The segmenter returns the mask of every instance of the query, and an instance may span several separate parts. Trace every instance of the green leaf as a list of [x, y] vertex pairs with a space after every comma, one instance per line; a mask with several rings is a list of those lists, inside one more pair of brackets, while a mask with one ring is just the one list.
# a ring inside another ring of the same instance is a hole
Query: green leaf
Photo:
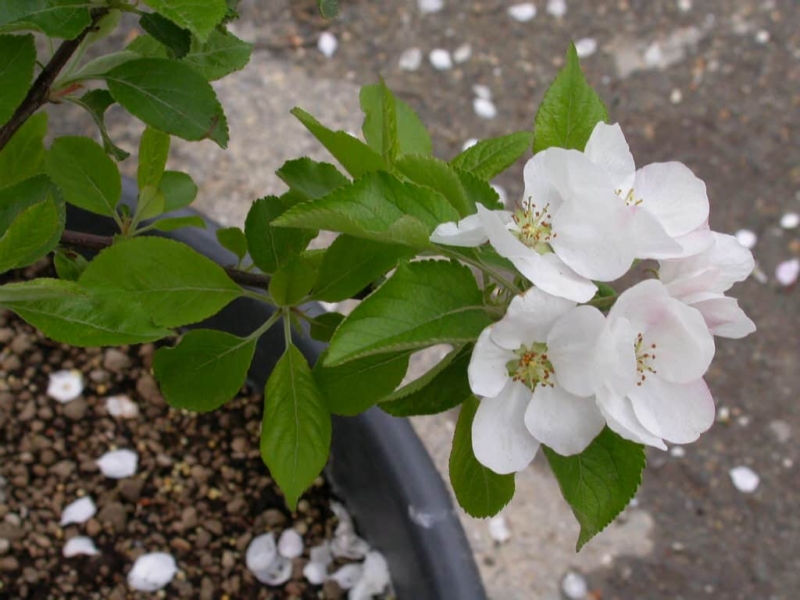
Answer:
[[86, 0], [6, 0], [0, 3], [0, 31], [8, 27], [20, 26], [34, 28], [43, 32], [50, 37], [69, 39], [75, 38], [87, 27], [91, 24], [91, 17]]
[[334, 165], [327, 163], [320, 163], [303, 156], [303, 158], [287, 161], [276, 173], [293, 191], [302, 195], [303, 199], [308, 200], [319, 198], [328, 194], [337, 188], [347, 185], [349, 181]]
[[[384, 149], [384, 130], [387, 126], [384, 115], [394, 113], [395, 125], [388, 124], [389, 132], [396, 136], [396, 150], [398, 155], [413, 154], [430, 155], [432, 151], [432, 145], [430, 137], [424, 125], [411, 107], [401, 99], [397, 98], [381, 83], [362, 87], [360, 93], [360, 104], [365, 116], [362, 131], [367, 142], [372, 149], [380, 154]], [[386, 98], [390, 98], [388, 105], [386, 105]]]
[[383, 157], [385, 162], [390, 165], [394, 162], [399, 150], [398, 135], [398, 123], [395, 97], [382, 81], [375, 86], [362, 88], [360, 96], [360, 103], [365, 116], [362, 131], [369, 146]]
[[160, 189], [165, 198], [165, 203], [164, 212], [169, 212], [183, 208], [190, 205], [194, 200], [197, 194], [198, 188], [190, 176], [184, 172], [167, 170], [163, 174], [160, 183]]
[[172, 407], [200, 412], [207, 412], [217, 409], [235, 397], [245, 382], [248, 370], [256, 348], [257, 337], [241, 338], [222, 331], [197, 329], [187, 332], [174, 348], [161, 348], [156, 351], [153, 362], [153, 370], [165, 399]]
[[596, 124], [608, 120], [607, 112], [604, 104], [598, 95], [587, 82], [581, 69], [575, 46], [571, 43], [567, 53], [566, 65], [559, 73], [545, 94], [536, 116], [533, 146], [534, 153], [550, 147], [559, 147], [569, 149], [583, 150]]
[[36, 51], [33, 34], [19, 36], [11, 35], [0, 35], [0, 81], [2, 81], [3, 92], [0, 96], [0, 124], [5, 124], [25, 97], [31, 84], [36, 58]]
[[258, 268], [267, 273], [274, 273], [292, 257], [299, 255], [316, 235], [316, 231], [286, 228], [277, 228], [272, 225], [273, 221], [287, 210], [285, 202], [282, 198], [271, 196], [260, 199], [253, 203], [246, 219], [245, 228], [249, 251], [252, 259]]
[[136, 219], [141, 220], [150, 219], [164, 213], [165, 199], [164, 194], [152, 184], [148, 184], [140, 190], [137, 200], [136, 215]]
[[400, 417], [437, 414], [453, 408], [472, 396], [467, 375], [467, 371], [471, 356], [472, 346], [454, 349], [438, 363], [421, 377], [397, 390], [382, 401], [380, 407], [389, 414]]
[[640, 484], [646, 461], [643, 446], [624, 439], [606, 427], [580, 455], [564, 457], [543, 446], [544, 452], [557, 479], [563, 495], [581, 526], [581, 530], [576, 548], [578, 550], [615, 519], [631, 500]]
[[287, 506], [293, 511], [301, 494], [319, 474], [327, 462], [331, 437], [331, 420], [323, 398], [315, 383], [307, 363], [298, 349], [290, 344], [273, 370], [266, 385], [261, 440], [261, 455], [271, 474], [285, 495]]
[[301, 256], [292, 257], [276, 271], [270, 280], [269, 292], [275, 302], [280, 306], [295, 306], [305, 298], [311, 289], [317, 274], [313, 264]]
[[132, 52], [144, 57], [155, 58], [170, 58], [169, 53], [166, 47], [151, 36], [146, 34], [137, 36], [124, 50]]
[[464, 402], [457, 422], [449, 464], [450, 481], [459, 504], [471, 517], [484, 518], [495, 515], [513, 498], [515, 491], [515, 474], [500, 475], [482, 465], [475, 457], [472, 445], [472, 425], [479, 401], [473, 397]]
[[221, 228], [216, 231], [216, 236], [219, 243], [225, 248], [235, 254], [240, 261], [244, 258], [248, 251], [247, 244], [247, 240], [243, 231], [237, 227], [230, 227], [226, 228]]
[[77, 281], [89, 262], [80, 254], [71, 250], [60, 248], [55, 251], [53, 259], [56, 272], [60, 279], [71, 281]]
[[349, 186], [339, 188], [324, 198], [296, 205], [275, 220], [274, 224], [279, 227], [293, 227], [330, 230], [376, 241], [408, 245], [417, 248], [429, 247], [429, 235], [439, 223], [458, 220], [458, 213], [437, 192], [409, 183], [405, 183], [384, 172], [367, 173]]
[[116, 206], [121, 197], [121, 178], [117, 165], [98, 144], [87, 137], [60, 137], [54, 141], [46, 155], [45, 166], [47, 173], [61, 190], [66, 201], [78, 207], [94, 213], [106, 216], [115, 216]]
[[205, 79], [188, 65], [173, 60], [157, 58], [137, 58], [114, 68], [103, 76], [114, 99], [135, 116], [154, 128], [190, 141], [210, 138], [223, 148], [227, 147], [228, 131], [226, 117], [213, 89]]
[[450, 165], [469, 172], [483, 180], [489, 181], [504, 171], [517, 161], [531, 146], [533, 136], [532, 132], [524, 131], [504, 136], [486, 139], [465, 150], [451, 160]]
[[213, 29], [222, 21], [227, 11], [227, 6], [225, 0], [144, 0], [145, 3], [159, 13], [179, 26], [188, 29], [200, 39], [205, 40]]
[[149, 317], [134, 300], [123, 295], [99, 294], [72, 281], [40, 278], [32, 281], [0, 285], [0, 307], [9, 309], [33, 326], [39, 329], [49, 338], [58, 342], [84, 347], [107, 346], [153, 342], [170, 334], [169, 330], [153, 325]]
[[116, 242], [98, 254], [80, 278], [79, 282], [101, 294], [116, 296], [124, 295], [140, 303], [151, 316], [154, 322], [165, 327], [178, 327], [196, 322], [215, 314], [242, 293], [241, 289], [231, 280], [220, 266], [183, 244], [172, 240], [150, 237], [140, 237]]
[[65, 214], [63, 202], [59, 203], [52, 196], [47, 199], [24, 209], [11, 224], [0, 238], [0, 273], [16, 268], [28, 266], [54, 249], [58, 242], [65, 223]]
[[457, 343], [474, 341], [480, 333], [491, 321], [483, 306], [482, 294], [470, 269], [455, 262], [436, 260], [400, 264], [392, 277], [357, 307], [337, 330], [331, 341], [327, 361], [331, 366], [373, 354], [417, 349], [440, 343]]
[[35, 175], [41, 172], [45, 152], [43, 141], [48, 125], [48, 113], [38, 113], [27, 120], [0, 152], [0, 188], [11, 186]]
[[140, 140], [138, 162], [137, 183], [140, 190], [149, 185], [158, 187], [165, 169], [170, 147], [170, 136], [152, 127], [147, 127], [144, 131]]
[[391, 393], [402, 380], [408, 368], [409, 352], [401, 352], [370, 356], [341, 365], [332, 367], [324, 365], [324, 357], [318, 360], [313, 370], [313, 375], [329, 410], [334, 414], [350, 416], [363, 412]]
[[313, 299], [336, 302], [352, 297], [395, 266], [401, 260], [410, 259], [415, 253], [411, 248], [398, 245], [390, 245], [340, 234], [325, 252], [314, 287]]
[[313, 318], [310, 324], [310, 334], [313, 339], [324, 342], [328, 342], [331, 338], [339, 324], [344, 320], [345, 316], [339, 313], [333, 312], [328, 313], [323, 313]]
[[179, 59], [185, 57], [189, 51], [192, 39], [191, 34], [187, 29], [180, 27], [173, 22], [157, 13], [147, 13], [141, 16], [139, 23], [143, 30], [150, 34], [151, 36], [173, 52], [175, 58]]
[[388, 169], [382, 157], [368, 146], [345, 131], [333, 131], [325, 127], [311, 115], [299, 108], [294, 108], [291, 112], [317, 139], [337, 160], [351, 176], [358, 177], [369, 172]]
[[189, 65], [209, 81], [217, 80], [246, 66], [249, 61], [253, 49], [253, 45], [238, 38], [233, 34], [215, 29], [210, 34], [206, 41], [202, 42], [196, 38], [192, 39], [191, 47], [189, 53], [184, 57], [183, 62]]
[[108, 91], [104, 89], [95, 89], [84, 94], [77, 103], [74, 97], [72, 101], [87, 110], [97, 125], [103, 141], [104, 150], [118, 161], [122, 161], [129, 156], [129, 153], [115, 145], [111, 139], [107, 131], [104, 120], [104, 116], [106, 111], [115, 101]]
[[470, 172], [455, 168], [453, 169], [458, 177], [469, 203], [474, 205], [481, 204], [492, 210], [505, 208], [500, 200], [499, 195], [491, 185]]
[[34, 205], [45, 201], [49, 196], [57, 191], [50, 180], [44, 175], [38, 175], [6, 188], [0, 189], [0, 236], [6, 231], [21, 212]]
[[203, 229], [206, 229], [206, 224], [202, 217], [196, 216], [188, 216], [186, 217], [180, 217], [164, 218], [157, 221], [151, 225], [153, 229], [166, 232], [173, 231], [185, 227], [195, 227]]
[[321, 15], [327, 19], [333, 19], [338, 15], [339, 11], [338, 0], [317, 0], [318, 7]]
[[462, 217], [476, 213], [475, 204], [466, 193], [459, 177], [455, 170], [445, 162], [432, 156], [414, 155], [407, 155], [398, 159], [395, 165], [397, 169], [410, 180], [417, 184], [431, 189], [442, 195], [458, 213]]
[[100, 78], [113, 69], [131, 60], [137, 59], [141, 56], [134, 52], [127, 50], [123, 50], [98, 57], [89, 61], [71, 75], [60, 82], [60, 87], [65, 88], [71, 83]]

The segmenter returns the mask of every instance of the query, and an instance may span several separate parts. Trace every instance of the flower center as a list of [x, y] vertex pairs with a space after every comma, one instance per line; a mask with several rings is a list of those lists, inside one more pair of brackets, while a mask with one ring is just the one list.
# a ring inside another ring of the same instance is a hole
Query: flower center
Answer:
[[643, 334], [639, 333], [636, 338], [635, 347], [637, 375], [638, 377], [637, 386], [641, 386], [646, 379], [647, 373], [657, 374], [657, 372], [653, 367], [653, 362], [656, 358], [655, 350], [657, 346], [654, 342], [648, 346], [643, 342]]
[[528, 247], [542, 254], [550, 251], [549, 242], [558, 235], [552, 231], [552, 215], [548, 213], [549, 203], [540, 210], [536, 210], [530, 200], [522, 203], [522, 208], [518, 208], [514, 213], [512, 218], [518, 229], [514, 233], [519, 240]]
[[514, 353], [519, 359], [510, 361], [507, 365], [509, 374], [514, 381], [520, 381], [533, 390], [537, 384], [554, 387], [551, 377], [554, 373], [553, 367], [547, 356], [547, 345], [543, 343], [534, 343], [529, 346], [523, 345]]
[[643, 200], [642, 198], [636, 199], [635, 196], [635, 192], [633, 188], [628, 190], [627, 194], [623, 195], [621, 188], [614, 191], [621, 198], [622, 198], [627, 206], [638, 206], [642, 204]]

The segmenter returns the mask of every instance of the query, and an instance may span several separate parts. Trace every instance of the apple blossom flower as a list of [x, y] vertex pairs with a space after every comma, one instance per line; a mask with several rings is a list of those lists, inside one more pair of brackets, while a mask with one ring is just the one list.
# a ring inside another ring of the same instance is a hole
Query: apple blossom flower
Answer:
[[712, 246], [700, 253], [687, 258], [664, 260], [660, 261], [659, 277], [671, 296], [700, 311], [711, 333], [718, 336], [739, 339], [755, 331], [755, 325], [738, 305], [736, 299], [725, 296], [724, 292], [728, 290], [737, 282], [744, 281], [753, 271], [755, 264], [752, 253], [733, 236], [712, 232], [714, 242]]
[[664, 440], [678, 445], [694, 441], [714, 422], [715, 406], [709, 390], [702, 378], [711, 363], [715, 350], [714, 341], [701, 312], [672, 297], [664, 284], [656, 280], [647, 280], [624, 291], [609, 312], [605, 328], [599, 337], [594, 354], [593, 376], [597, 403], [611, 429], [627, 439], [665, 449]]
[[596, 338], [604, 328], [605, 318], [596, 308], [585, 306], [577, 307], [574, 302], [548, 294], [536, 287], [513, 299], [505, 316], [480, 334], [468, 368], [468, 376], [472, 392], [482, 397], [472, 425], [473, 447], [476, 459], [499, 474], [523, 470], [531, 462], [542, 442], [563, 456], [582, 452], [603, 428], [605, 422], [594, 400], [591, 372], [586, 366], [592, 364]]

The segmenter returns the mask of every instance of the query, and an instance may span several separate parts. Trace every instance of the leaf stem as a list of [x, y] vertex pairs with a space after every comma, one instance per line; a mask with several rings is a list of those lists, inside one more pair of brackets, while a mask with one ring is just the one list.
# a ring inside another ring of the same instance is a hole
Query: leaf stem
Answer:
[[492, 277], [501, 285], [508, 290], [515, 294], [523, 292], [516, 284], [506, 278], [503, 274], [496, 271], [490, 267], [478, 260], [473, 260], [449, 249], [437, 245], [436, 252], [453, 259], [457, 260], [474, 267], [480, 270], [484, 273]]
[[282, 311], [277, 311], [272, 314], [268, 320], [266, 321], [257, 329], [247, 337], [248, 340], [257, 339], [259, 338], [271, 328], [283, 315]]

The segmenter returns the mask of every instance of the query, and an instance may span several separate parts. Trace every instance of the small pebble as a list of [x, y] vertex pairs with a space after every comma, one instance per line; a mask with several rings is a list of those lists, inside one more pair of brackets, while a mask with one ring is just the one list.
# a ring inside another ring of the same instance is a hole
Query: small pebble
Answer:
[[740, 491], [744, 493], [752, 493], [758, 488], [760, 481], [759, 476], [750, 467], [744, 466], [739, 466], [730, 470], [729, 473], [733, 485]]
[[148, 592], [154, 592], [160, 590], [169, 584], [177, 573], [177, 566], [174, 558], [166, 553], [157, 552], [143, 555], [137, 558], [127, 578], [129, 586], [134, 590]]
[[686, 455], [685, 450], [682, 446], [675, 446], [670, 449], [670, 455], [677, 458], [682, 458]]
[[571, 600], [584, 600], [588, 594], [588, 586], [586, 580], [582, 574], [574, 570], [570, 570], [563, 576], [561, 583], [561, 589], [566, 599]]
[[508, 13], [511, 18], [519, 22], [528, 22], [534, 19], [537, 13], [536, 7], [533, 3], [527, 2], [510, 6], [507, 10]]
[[557, 18], [561, 18], [565, 16], [567, 9], [566, 0], [548, 0], [546, 9], [549, 14]]
[[716, 418], [717, 422], [726, 423], [730, 421], [731, 416], [731, 412], [729, 408], [725, 406], [721, 406], [717, 411]]
[[476, 114], [480, 117], [486, 119], [494, 119], [497, 115], [497, 110], [495, 104], [490, 100], [482, 98], [477, 98], [473, 100], [473, 107]]
[[800, 214], [794, 212], [790, 212], [783, 215], [780, 221], [780, 226], [785, 229], [793, 229], [797, 228], [800, 223]]
[[761, 29], [757, 32], [755, 36], [755, 40], [758, 44], [762, 44], [762, 45], [766, 44], [770, 41], [771, 37], [769, 31]]
[[444, 6], [444, 0], [417, 0], [418, 9], [425, 14], [435, 13], [441, 11]]
[[398, 65], [401, 70], [412, 72], [418, 70], [421, 65], [423, 57], [423, 53], [421, 49], [416, 47], [412, 47], [404, 51], [399, 58]]
[[453, 65], [452, 59], [449, 51], [439, 48], [438, 48], [431, 51], [429, 55], [429, 59], [432, 66], [436, 69], [442, 71], [451, 69]]
[[769, 423], [769, 428], [772, 434], [778, 442], [778, 443], [783, 444], [787, 443], [791, 437], [791, 430], [790, 426], [787, 422], [780, 420], [774, 420]]
[[67, 403], [77, 398], [82, 394], [84, 387], [83, 378], [80, 372], [76, 370], [62, 370], [51, 374], [49, 377], [49, 382], [47, 390], [47, 395], [61, 403]]
[[490, 537], [497, 543], [502, 544], [506, 542], [511, 538], [511, 534], [507, 526], [505, 516], [499, 515], [490, 519], [488, 525]]
[[756, 245], [757, 241], [757, 236], [753, 231], [746, 229], [739, 229], [735, 234], [736, 239], [738, 240], [741, 245], [748, 249], [752, 249]]
[[65, 507], [62, 513], [61, 519], [59, 523], [61, 527], [74, 523], [79, 524], [84, 523], [95, 515], [97, 511], [94, 501], [89, 496], [84, 496], [74, 501]]
[[682, 102], [683, 96], [681, 90], [675, 87], [671, 92], [670, 97], [670, 102], [674, 104], [678, 104]]
[[800, 273], [800, 259], [795, 258], [781, 262], [775, 269], [775, 276], [779, 284], [786, 287], [793, 285], [797, 280]]
[[491, 90], [488, 86], [479, 84], [472, 85], [473, 92], [477, 98], [488, 100], [492, 100], [492, 94]]
[[680, 12], [689, 12], [692, 8], [692, 0], [677, 0], [677, 6]]
[[596, 52], [597, 48], [597, 41], [593, 38], [587, 38], [580, 38], [575, 44], [576, 51], [579, 58], [588, 58]]
[[459, 64], [467, 62], [471, 58], [472, 54], [472, 46], [469, 44], [461, 44], [453, 53], [453, 60]]
[[63, 556], [67, 558], [73, 557], [79, 555], [86, 555], [91, 556], [99, 554], [99, 551], [91, 538], [83, 536], [79, 536], [70, 539], [64, 546], [62, 552]]
[[334, 55], [338, 48], [338, 41], [335, 35], [328, 31], [323, 31], [319, 37], [317, 47], [322, 54], [328, 58], [330, 58]]

